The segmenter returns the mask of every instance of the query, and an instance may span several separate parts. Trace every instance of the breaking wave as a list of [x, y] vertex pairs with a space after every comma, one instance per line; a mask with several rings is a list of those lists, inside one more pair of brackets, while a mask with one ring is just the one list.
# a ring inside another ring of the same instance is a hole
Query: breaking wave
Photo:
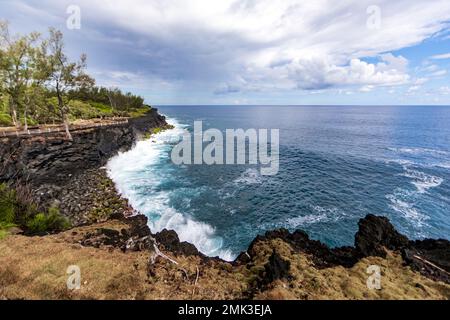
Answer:
[[164, 190], [160, 187], [172, 176], [162, 167], [158, 167], [158, 164], [169, 161], [171, 145], [178, 140], [185, 131], [185, 127], [172, 118], [166, 121], [176, 128], [159, 133], [147, 140], [137, 142], [135, 147], [129, 151], [119, 154], [108, 162], [107, 166], [109, 176], [115, 183], [117, 189], [122, 196], [128, 199], [133, 208], [149, 218], [149, 226], [153, 232], [158, 232], [164, 229], [175, 230], [181, 241], [186, 241], [193, 244], [203, 253], [210, 256], [218, 256], [226, 260], [233, 260], [233, 254], [228, 250], [223, 250], [223, 239], [215, 234], [214, 228], [208, 224], [197, 221], [184, 212], [180, 212], [171, 205], [171, 197], [187, 191], [181, 187], [170, 190]]

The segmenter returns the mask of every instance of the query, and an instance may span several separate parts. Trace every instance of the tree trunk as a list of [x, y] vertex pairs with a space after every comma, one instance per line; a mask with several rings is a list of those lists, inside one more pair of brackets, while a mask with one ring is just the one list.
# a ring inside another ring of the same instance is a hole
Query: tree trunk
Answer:
[[73, 140], [72, 136], [69, 129], [69, 125], [67, 115], [66, 108], [64, 105], [63, 99], [62, 99], [61, 95], [57, 93], [58, 98], [58, 102], [61, 116], [65, 130], [67, 139], [71, 141]]
[[28, 96], [25, 101], [24, 112], [24, 130], [27, 131], [28, 129], [28, 122], [27, 118], [28, 114], [28, 107], [30, 103], [30, 100]]
[[66, 118], [64, 121], [64, 125], [66, 133], [66, 136], [68, 140], [72, 141], [73, 139], [73, 138], [70, 132], [69, 128], [69, 124]]
[[28, 129], [27, 114], [27, 106], [25, 106], [24, 117], [24, 130], [27, 131]]
[[17, 115], [17, 110], [16, 105], [14, 101], [11, 101], [10, 106], [10, 110], [13, 123], [17, 130], [18, 129], [20, 128], [20, 122]]

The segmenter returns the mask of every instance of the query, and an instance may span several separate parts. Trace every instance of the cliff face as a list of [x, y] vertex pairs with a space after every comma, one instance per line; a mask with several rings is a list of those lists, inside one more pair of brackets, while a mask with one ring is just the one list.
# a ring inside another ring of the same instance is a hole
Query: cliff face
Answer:
[[13, 137], [6, 137], [1, 139], [0, 148], [0, 153], [2, 160], [0, 167], [0, 181], [21, 180], [33, 185], [39, 185], [49, 183], [57, 185], [64, 184], [74, 176], [86, 170], [101, 167], [113, 156], [118, 152], [130, 149], [139, 135], [154, 128], [166, 125], [165, 118], [157, 113], [157, 110], [153, 109], [146, 116], [131, 120], [126, 124], [115, 125], [82, 130], [73, 133], [73, 141], [68, 141], [63, 133], [45, 134], [35, 136]]
[[69, 219], [73, 226], [105, 221], [111, 217], [127, 215], [133, 212], [125, 200], [118, 195], [112, 182], [107, 176], [106, 171], [99, 168], [106, 164], [108, 160], [119, 152], [128, 150], [144, 134], [157, 127], [163, 127], [167, 125], [164, 117], [158, 114], [157, 109], [152, 109], [146, 116], [129, 120], [128, 123], [91, 128], [72, 132], [73, 141], [66, 140], [64, 133], [54, 133], [20, 137], [2, 138], [0, 142], [0, 154], [2, 160], [0, 166], [0, 182], [11, 182], [20, 184], [29, 190], [34, 202], [41, 208], [45, 209], [51, 206], [57, 207], [61, 213]]

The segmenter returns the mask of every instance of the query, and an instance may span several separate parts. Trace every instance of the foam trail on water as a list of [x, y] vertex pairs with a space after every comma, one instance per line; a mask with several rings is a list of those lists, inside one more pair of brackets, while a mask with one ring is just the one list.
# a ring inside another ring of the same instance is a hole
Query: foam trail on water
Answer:
[[403, 176], [413, 179], [411, 183], [416, 186], [417, 189], [419, 193], [423, 193], [427, 192], [428, 189], [437, 187], [441, 185], [444, 180], [443, 178], [427, 174], [423, 172], [415, 170], [410, 169], [404, 166], [405, 172]]
[[162, 190], [158, 187], [167, 179], [170, 172], [156, 165], [170, 161], [170, 155], [171, 145], [177, 142], [185, 131], [186, 126], [181, 125], [174, 119], [167, 119], [167, 122], [176, 127], [153, 136], [147, 140], [137, 142], [135, 147], [128, 152], [120, 153], [109, 161], [107, 165], [109, 177], [113, 180], [119, 193], [129, 201], [133, 208], [149, 218], [149, 225], [153, 233], [164, 229], [175, 230], [179, 236], [180, 240], [192, 243], [203, 253], [210, 256], [218, 256], [225, 260], [232, 260], [235, 256], [228, 250], [222, 250], [223, 239], [215, 235], [215, 231], [213, 227], [205, 223], [194, 220], [188, 214], [178, 211], [170, 205], [170, 195], [180, 190]]

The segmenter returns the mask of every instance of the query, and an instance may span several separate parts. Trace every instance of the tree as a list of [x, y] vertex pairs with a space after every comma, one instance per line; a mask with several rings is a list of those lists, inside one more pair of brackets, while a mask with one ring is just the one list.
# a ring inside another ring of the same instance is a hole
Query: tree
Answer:
[[86, 54], [82, 54], [79, 62], [70, 62], [64, 51], [63, 34], [59, 31], [51, 28], [48, 43], [49, 54], [47, 59], [48, 63], [48, 70], [50, 75], [49, 80], [50, 84], [54, 87], [55, 93], [58, 101], [58, 105], [60, 116], [65, 128], [66, 134], [68, 139], [73, 140], [69, 128], [69, 118], [68, 120], [69, 111], [70, 91], [87, 87], [93, 86], [95, 82], [91, 77], [87, 75], [84, 71], [86, 67]]
[[47, 48], [48, 42], [46, 41], [42, 41], [40, 46], [29, 46], [28, 50], [29, 64], [29, 71], [26, 78], [27, 80], [25, 90], [23, 94], [24, 98], [24, 122], [25, 130], [28, 130], [28, 117], [30, 113], [37, 117], [40, 107], [45, 99], [45, 90], [44, 83], [51, 77], [51, 68], [49, 68], [49, 61], [47, 58]]
[[107, 89], [106, 90], [106, 94], [108, 97], [110, 105], [113, 111], [117, 111], [118, 107], [119, 99], [122, 94], [120, 90], [120, 89], [112, 87], [111, 87]]
[[19, 109], [24, 109], [24, 98], [30, 80], [34, 78], [36, 64], [34, 59], [35, 49], [35, 45], [41, 35], [34, 32], [27, 35], [14, 38], [10, 36], [8, 22], [0, 21], [0, 76], [2, 84], [2, 90], [9, 96], [9, 111], [15, 127], [20, 127]]

